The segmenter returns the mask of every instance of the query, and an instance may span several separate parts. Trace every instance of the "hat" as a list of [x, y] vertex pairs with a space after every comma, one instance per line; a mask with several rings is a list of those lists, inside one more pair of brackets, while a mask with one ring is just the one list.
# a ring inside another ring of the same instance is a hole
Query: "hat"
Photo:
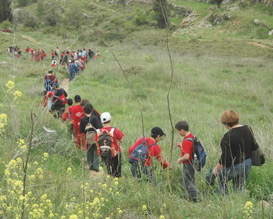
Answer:
[[81, 101], [81, 97], [78, 95], [77, 94], [74, 98], [75, 102], [80, 102]]
[[111, 120], [111, 116], [109, 112], [105, 112], [101, 114], [101, 121], [102, 123], [106, 123]]
[[211, 186], [214, 186], [215, 182], [215, 180], [216, 176], [213, 174], [212, 173], [213, 169], [211, 167], [206, 174], [205, 180], [206, 178], [206, 183]]
[[151, 130], [151, 134], [154, 135], [158, 136], [159, 134], [161, 136], [166, 135], [161, 128], [157, 127], [155, 127]]

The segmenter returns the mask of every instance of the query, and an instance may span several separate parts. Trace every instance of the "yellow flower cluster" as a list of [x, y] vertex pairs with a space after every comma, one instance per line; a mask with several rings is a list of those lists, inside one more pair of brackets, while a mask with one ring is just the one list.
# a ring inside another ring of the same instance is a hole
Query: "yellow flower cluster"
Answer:
[[22, 96], [22, 92], [20, 91], [16, 91], [12, 94], [14, 95], [14, 99], [15, 101], [20, 97]]
[[43, 153], [43, 160], [47, 160], [47, 159], [49, 155], [48, 153]]
[[38, 219], [48, 218], [52, 218], [56, 215], [53, 212], [53, 205], [50, 199], [48, 199], [47, 194], [43, 194], [40, 198], [40, 200], [39, 204], [35, 203], [31, 206], [29, 214], [29, 218]]
[[7, 86], [8, 90], [12, 90], [15, 86], [15, 83], [13, 81], [8, 81], [6, 84], [6, 88]]
[[8, 118], [6, 114], [2, 113], [0, 115], [0, 134], [3, 130], [4, 126], [6, 126], [8, 122]]
[[253, 203], [250, 201], [249, 201], [245, 203], [244, 212], [243, 210], [244, 216], [243, 218], [252, 219], [253, 207]]
[[27, 150], [27, 147], [25, 143], [24, 139], [19, 139], [17, 143], [19, 148], [19, 150], [23, 152]]

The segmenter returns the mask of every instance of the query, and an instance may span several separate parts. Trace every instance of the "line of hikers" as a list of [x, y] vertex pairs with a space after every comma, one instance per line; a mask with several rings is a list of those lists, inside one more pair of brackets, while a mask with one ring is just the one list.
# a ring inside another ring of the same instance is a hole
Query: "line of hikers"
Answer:
[[[121, 153], [122, 149], [120, 145], [122, 143], [124, 135], [121, 130], [111, 125], [112, 117], [109, 112], [99, 113], [88, 100], [82, 98], [78, 95], [74, 96], [75, 106], [72, 99], [67, 100], [69, 107], [61, 112], [60, 117], [65, 121], [70, 120], [69, 128], [75, 137], [75, 143], [78, 149], [82, 149], [87, 152], [87, 161], [91, 171], [99, 172], [100, 158], [105, 163], [108, 174], [114, 177], [121, 177], [121, 169], [122, 165], [121, 158]], [[224, 194], [228, 192], [228, 181], [232, 180], [234, 190], [243, 190], [247, 179], [251, 169], [251, 153], [258, 147], [249, 126], [239, 124], [239, 117], [238, 113], [232, 110], [226, 110], [221, 117], [221, 123], [229, 130], [223, 137], [220, 144], [222, 152], [221, 156], [215, 168], [211, 168], [206, 175], [206, 182], [210, 185], [214, 185], [215, 178], [219, 179], [217, 193]], [[150, 136], [141, 137], [132, 145], [128, 149], [128, 155], [132, 176], [141, 180], [145, 179], [156, 185], [157, 183], [155, 174], [153, 170], [152, 158], [156, 158], [159, 162], [163, 169], [172, 169], [162, 154], [161, 148], [158, 144], [162, 139], [166, 135], [160, 127], [155, 127], [151, 129]], [[194, 135], [190, 132], [188, 122], [184, 120], [175, 123], [175, 128], [178, 134], [183, 138], [182, 142], [177, 143], [177, 147], [181, 148], [181, 156], [177, 161], [178, 164], [183, 164], [183, 185], [185, 192], [184, 198], [190, 201], [196, 202], [200, 200], [200, 192], [196, 186], [195, 179], [196, 171], [200, 171], [204, 165], [205, 157], [200, 153], [196, 152], [196, 148], [200, 143]], [[199, 157], [196, 163], [196, 153]], [[197, 151], [203, 149], [199, 147]]]
[[[51, 69], [44, 78], [45, 82], [49, 77], [51, 82], [54, 82], [53, 89], [49, 91], [45, 91], [46, 93], [43, 105], [47, 105], [49, 110], [54, 113], [54, 116], [68, 122], [69, 129], [75, 138], [76, 147], [87, 152], [87, 161], [91, 171], [99, 172], [99, 157], [105, 163], [108, 174], [114, 177], [121, 177], [121, 145], [124, 134], [118, 128], [111, 125], [112, 117], [109, 112], [99, 113], [87, 99], [82, 99], [78, 94], [74, 98], [75, 106], [71, 98], [67, 99], [67, 93], [63, 88], [59, 88], [57, 79]], [[210, 185], [214, 185], [215, 178], [219, 179], [217, 193], [224, 194], [228, 192], [228, 181], [232, 180], [234, 190], [243, 190], [246, 181], [251, 170], [252, 160], [252, 153], [259, 147], [249, 126], [239, 124], [239, 117], [238, 113], [232, 110], [226, 110], [221, 117], [221, 123], [229, 130], [223, 137], [220, 144], [222, 153], [220, 158], [214, 169], [210, 168], [206, 175], [206, 182]], [[177, 161], [178, 164], [183, 164], [183, 184], [185, 192], [184, 198], [190, 201], [197, 202], [200, 198], [200, 193], [195, 184], [195, 177], [196, 171], [200, 171], [204, 167], [206, 159], [206, 155], [200, 141], [190, 132], [188, 122], [184, 120], [175, 123], [175, 128], [178, 134], [183, 137], [182, 142], [177, 143], [177, 147], [181, 148], [181, 156]], [[162, 154], [161, 148], [158, 144], [162, 139], [166, 135], [160, 127], [152, 128], [150, 136], [144, 136], [140, 138], [132, 145], [128, 149], [128, 155], [132, 176], [140, 180], [147, 179], [155, 185], [157, 184], [156, 177], [153, 168], [152, 158], [156, 158], [164, 169], [172, 169], [169, 165]], [[64, 107], [68, 104], [67, 109]]]

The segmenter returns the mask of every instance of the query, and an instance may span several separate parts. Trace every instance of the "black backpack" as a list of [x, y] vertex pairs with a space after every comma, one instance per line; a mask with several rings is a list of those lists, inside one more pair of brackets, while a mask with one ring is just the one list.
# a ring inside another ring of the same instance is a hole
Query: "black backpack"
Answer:
[[117, 153], [114, 146], [114, 133], [115, 129], [116, 128], [112, 127], [109, 133], [106, 129], [100, 130], [97, 129], [97, 151], [99, 156], [104, 159], [109, 159], [116, 156]]

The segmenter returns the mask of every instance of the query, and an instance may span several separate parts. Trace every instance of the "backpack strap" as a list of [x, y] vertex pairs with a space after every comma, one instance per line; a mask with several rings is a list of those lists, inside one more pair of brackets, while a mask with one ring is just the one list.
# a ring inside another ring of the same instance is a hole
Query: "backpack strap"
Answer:
[[112, 137], [114, 135], [115, 127], [112, 127], [109, 133], [111, 133]]

